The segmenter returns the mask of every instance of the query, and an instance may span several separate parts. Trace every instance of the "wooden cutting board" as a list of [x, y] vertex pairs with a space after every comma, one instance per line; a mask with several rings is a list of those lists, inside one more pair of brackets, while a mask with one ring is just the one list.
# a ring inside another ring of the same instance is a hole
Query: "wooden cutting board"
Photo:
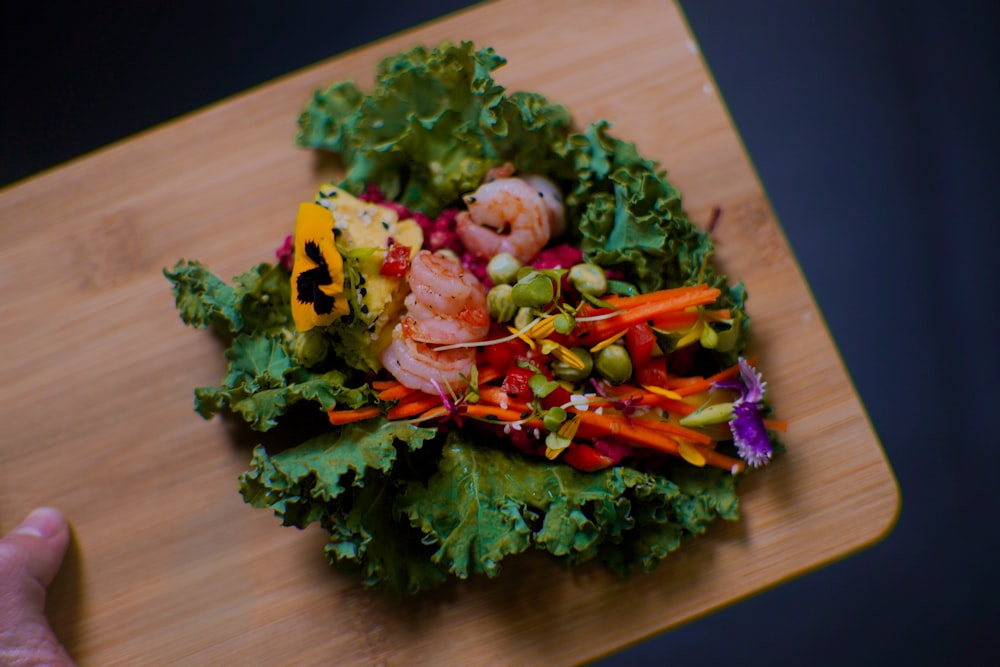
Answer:
[[[353, 664], [368, 665], [575, 664], [598, 657], [871, 545], [891, 530], [899, 508], [898, 485], [680, 11], [667, 2], [512, 1], [488, 3], [309, 68], [0, 191], [0, 276], [5, 314], [0, 320], [0, 421], [4, 426], [0, 480], [0, 530], [7, 531], [34, 505], [62, 507], [74, 527], [75, 545], [49, 599], [54, 625], [81, 665]], [[510, 61], [495, 77], [510, 89], [536, 90], [571, 108], [579, 124], [603, 118], [614, 121], [614, 133], [661, 161], [683, 194], [691, 218], [704, 225], [717, 205], [723, 211], [716, 233], [721, 269], [748, 285], [758, 355], [778, 414], [790, 422], [786, 454], [741, 485], [744, 519], [736, 524], [720, 523], [648, 575], [622, 580], [597, 565], [568, 573], [541, 556], [511, 559], [499, 580], [462, 581], [420, 598], [401, 600], [361, 591], [355, 582], [330, 570], [321, 553], [324, 531], [282, 528], [271, 514], [243, 504], [235, 479], [247, 466], [254, 437], [222, 420], [204, 421], [192, 412], [192, 387], [217, 383], [225, 371], [220, 347], [210, 334], [186, 328], [178, 318], [162, 267], [196, 256], [225, 278], [266, 260], [292, 227], [296, 209], [334, 169], [292, 144], [298, 110], [314, 89], [348, 77], [370, 87], [376, 62], [386, 54], [448, 38], [493, 46]]]

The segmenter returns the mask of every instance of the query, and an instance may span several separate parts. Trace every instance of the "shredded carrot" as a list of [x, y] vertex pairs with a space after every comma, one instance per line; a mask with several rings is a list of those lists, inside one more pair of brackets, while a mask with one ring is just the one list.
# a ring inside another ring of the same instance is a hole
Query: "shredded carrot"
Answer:
[[709, 390], [714, 383], [733, 378], [740, 372], [740, 366], [736, 364], [720, 372], [696, 382], [687, 383], [680, 386], [670, 388], [683, 397]]
[[477, 368], [478, 383], [481, 385], [486, 384], [500, 378], [503, 375], [502, 371], [486, 364]]
[[379, 416], [382, 412], [376, 407], [367, 407], [351, 410], [332, 410], [328, 411], [329, 422], [333, 425], [340, 425], [363, 420]]
[[[622, 416], [612, 415], [599, 415], [588, 411], [578, 413], [581, 420], [581, 428], [592, 434], [607, 434], [614, 435], [636, 446], [650, 448], [680, 457], [679, 445], [675, 437], [682, 437], [692, 445], [703, 457], [707, 464], [727, 470], [743, 471], [744, 466], [743, 462], [716, 452], [709, 447], [701, 446], [697, 443], [709, 444], [710, 440], [707, 436], [666, 422], [654, 422], [659, 425], [655, 428], [648, 427], [655, 420], [646, 420], [632, 419], [632, 423]], [[680, 433], [669, 432], [679, 430]]]
[[[626, 399], [630, 397], [639, 397], [638, 405], [645, 405], [658, 406], [669, 412], [682, 415], [690, 414], [696, 410], [697, 406], [650, 390], [644, 387], [636, 387], [624, 384], [615, 386], [610, 390], [614, 395], [616, 400]], [[619, 394], [620, 389], [623, 393]]]
[[783, 433], [787, 432], [788, 428], [788, 422], [784, 420], [765, 419], [764, 424], [767, 429], [778, 431]]
[[[609, 295], [602, 300], [620, 309], [630, 309], [642, 305], [667, 301], [678, 300], [682, 301], [689, 296], [712, 290], [719, 291], [704, 284], [693, 285], [654, 291], [632, 296], [625, 296]], [[687, 303], [685, 307], [691, 305], [700, 305], [695, 303]], [[673, 310], [678, 308], [669, 308]]]
[[381, 391], [396, 386], [400, 384], [397, 380], [378, 380], [370, 382], [370, 386], [377, 391]]
[[522, 411], [530, 411], [531, 407], [527, 404], [509, 395], [500, 387], [493, 385], [479, 386], [480, 403], [493, 405], [508, 409]]
[[398, 382], [396, 385], [380, 391], [377, 395], [378, 399], [385, 401], [398, 400], [418, 390], [412, 389]]
[[[675, 423], [659, 419], [654, 419], [631, 416], [632, 426], [661, 432], [699, 444], [708, 445], [712, 444], [712, 437], [706, 434], [680, 425]], [[623, 417], [623, 421], [628, 425], [628, 421]]]
[[403, 419], [415, 416], [435, 407], [443, 405], [440, 397], [424, 393], [425, 392], [419, 392], [402, 400], [385, 413], [388, 419]]
[[651, 319], [651, 326], [657, 329], [669, 331], [684, 329], [692, 327], [698, 322], [699, 316], [698, 312], [690, 312], [685, 310], [661, 314]]
[[[489, 421], [506, 422], [518, 422], [526, 419], [530, 411], [523, 412], [518, 410], [501, 408], [491, 405], [470, 404], [465, 406], [465, 414], [471, 417], [485, 419]], [[540, 419], [527, 420], [533, 422], [541, 423]]]
[[635, 324], [650, 321], [674, 311], [680, 311], [691, 306], [704, 305], [714, 302], [722, 292], [718, 288], [703, 287], [699, 289], [678, 288], [685, 291], [667, 296], [618, 311], [613, 317], [590, 322], [583, 323], [584, 330], [589, 332], [588, 343], [595, 343]]

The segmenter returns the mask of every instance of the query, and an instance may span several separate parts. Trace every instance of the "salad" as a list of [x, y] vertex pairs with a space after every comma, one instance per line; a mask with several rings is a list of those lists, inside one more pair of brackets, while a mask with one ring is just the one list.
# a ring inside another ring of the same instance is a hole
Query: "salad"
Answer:
[[747, 350], [750, 329], [745, 288], [715, 270], [711, 238], [688, 220], [677, 191], [656, 164], [610, 133], [606, 121], [576, 129], [567, 110], [536, 93], [507, 91], [491, 74], [506, 61], [491, 49], [446, 42], [434, 48], [417, 47], [381, 61], [372, 92], [347, 81], [316, 91], [299, 116], [298, 146], [335, 153], [343, 162], [343, 179], [321, 184], [298, 213], [275, 257], [226, 282], [197, 260], [182, 260], [166, 271], [182, 321], [196, 328], [212, 327], [226, 342], [227, 373], [218, 385], [195, 389], [195, 410], [206, 419], [223, 412], [281, 437], [257, 446], [238, 486], [247, 504], [273, 511], [285, 526], [318, 523], [330, 534], [324, 553], [332, 565], [357, 577], [365, 587], [415, 594], [454, 578], [499, 574], [504, 558], [537, 549], [568, 565], [598, 560], [624, 576], [649, 570], [717, 519], [739, 519], [738, 480], [773, 457], [786, 424], [771, 417], [764, 380]]

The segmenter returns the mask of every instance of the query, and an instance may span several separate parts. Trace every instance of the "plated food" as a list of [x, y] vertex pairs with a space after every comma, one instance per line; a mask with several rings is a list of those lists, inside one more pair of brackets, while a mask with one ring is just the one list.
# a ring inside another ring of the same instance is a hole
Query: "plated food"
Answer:
[[257, 448], [238, 485], [248, 504], [273, 510], [286, 526], [318, 523], [331, 534], [325, 552], [332, 565], [356, 575], [365, 586], [415, 594], [455, 577], [499, 574], [503, 559], [536, 548], [570, 565], [598, 559], [622, 574], [652, 570], [686, 539], [703, 533], [716, 518], [738, 519], [737, 480], [772, 459], [784, 422], [771, 419], [758, 361], [746, 356], [750, 330], [745, 289], [714, 269], [711, 237], [688, 220], [679, 194], [656, 163], [613, 135], [605, 121], [576, 129], [567, 110], [535, 93], [506, 91], [491, 75], [505, 61], [491, 49], [466, 43], [415, 48], [382, 61], [372, 92], [345, 81], [316, 92], [299, 117], [298, 145], [339, 154], [345, 168], [342, 180], [322, 184], [298, 208], [295, 229], [271, 261], [226, 282], [197, 261], [184, 260], [168, 271], [180, 315], [192, 327], [214, 327], [227, 341], [227, 373], [218, 386], [196, 389], [196, 409], [203, 417], [232, 412], [257, 430], [308, 434], [304, 441]]

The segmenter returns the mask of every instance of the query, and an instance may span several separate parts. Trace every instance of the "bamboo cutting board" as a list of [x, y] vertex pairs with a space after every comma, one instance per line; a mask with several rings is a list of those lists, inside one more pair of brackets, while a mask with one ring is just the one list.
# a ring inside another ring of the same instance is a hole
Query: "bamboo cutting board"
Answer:
[[[0, 279], [5, 309], [0, 324], [0, 418], [4, 426], [0, 480], [0, 530], [7, 531], [34, 505], [62, 507], [74, 527], [75, 544], [49, 599], [54, 625], [81, 665], [216, 664], [498, 665], [573, 664], [596, 658], [873, 544], [889, 531], [900, 507], [896, 481], [732, 124], [677, 8], [665, 2], [548, 1], [512, 0], [488, 3], [312, 67], [0, 191]], [[296, 210], [335, 169], [292, 144], [298, 110], [314, 89], [348, 77], [370, 88], [376, 62], [386, 54], [448, 38], [492, 46], [510, 61], [495, 77], [511, 90], [536, 90], [570, 108], [579, 124], [603, 118], [614, 121], [614, 133], [660, 161], [683, 194], [691, 219], [705, 223], [716, 205], [724, 211], [715, 234], [722, 271], [747, 283], [759, 357], [778, 415], [790, 421], [786, 454], [741, 485], [743, 521], [720, 524], [666, 560], [656, 573], [623, 581], [596, 564], [568, 573], [544, 558], [529, 556], [506, 561], [501, 579], [460, 582], [419, 598], [404, 600], [361, 591], [355, 581], [331, 571], [321, 553], [324, 531], [282, 528], [270, 513], [245, 506], [236, 489], [236, 477], [248, 464], [254, 437], [222, 420], [204, 421], [192, 411], [192, 387], [217, 383], [225, 371], [220, 347], [209, 333], [187, 329], [178, 318], [162, 269], [183, 257], [199, 258], [225, 278], [270, 258], [292, 226]]]

